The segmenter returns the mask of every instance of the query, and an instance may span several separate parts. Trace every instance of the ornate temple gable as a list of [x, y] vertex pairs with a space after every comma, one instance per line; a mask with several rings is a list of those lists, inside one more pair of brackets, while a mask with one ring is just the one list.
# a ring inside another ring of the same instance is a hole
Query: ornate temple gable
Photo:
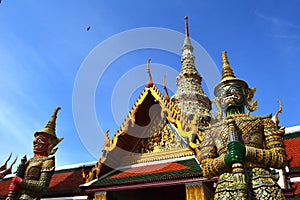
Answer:
[[169, 124], [166, 123], [162, 129], [160, 130], [154, 131], [154, 133], [152, 137], [144, 138], [141, 139], [138, 145], [134, 151], [136, 153], [153, 153], [161, 151], [166, 151], [172, 149], [179, 148], [183, 148], [184, 146], [175, 134]]
[[183, 148], [188, 146], [190, 140], [189, 136], [194, 132], [195, 134], [195, 129], [191, 128], [192, 121], [183, 115], [174, 103], [167, 100], [160, 92], [154, 84], [152, 86], [146, 87], [139, 97], [117, 132], [115, 136], [118, 136], [118, 142], [116, 145], [124, 150], [136, 153], [150, 153], [178, 148]]
[[195, 117], [199, 128], [201, 129], [205, 127], [207, 123], [209, 123], [211, 116], [210, 109], [211, 111], [211, 102], [203, 90], [201, 84], [202, 78], [199, 74], [196, 68], [194, 61], [195, 58], [193, 54], [193, 47], [190, 40], [189, 35], [188, 24], [187, 17], [185, 17], [185, 21], [186, 31], [184, 42], [182, 49], [182, 56], [181, 60], [182, 66], [181, 70], [177, 78], [177, 89], [172, 99], [172, 100], [183, 113], [191, 120]]
[[152, 84], [144, 89], [111, 140], [110, 140], [107, 132], [102, 156], [99, 160], [94, 168], [95, 173], [84, 182], [88, 182], [110, 171], [112, 168], [130, 163], [149, 162], [155, 160], [160, 160], [172, 157], [180, 157], [195, 154], [189, 146], [190, 143], [199, 132], [195, 125], [195, 121], [188, 119], [178, 108], [174, 103], [165, 98], [154, 84]]

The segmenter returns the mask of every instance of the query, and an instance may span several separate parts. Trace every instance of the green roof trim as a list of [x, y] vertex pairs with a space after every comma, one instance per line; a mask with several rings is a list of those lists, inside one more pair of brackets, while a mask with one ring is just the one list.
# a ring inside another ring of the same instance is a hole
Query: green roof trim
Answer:
[[[129, 176], [117, 178], [110, 178], [112, 177], [119, 174], [124, 172], [125, 170], [120, 171], [116, 171], [111, 174], [108, 176], [93, 183], [92, 185], [101, 185], [114, 184], [118, 184], [126, 182], [145, 181], [153, 179], [161, 179], [174, 177], [179, 176], [195, 174], [198, 174], [202, 172], [202, 170], [200, 166], [194, 158], [193, 159], [185, 160], [170, 162], [171, 163], [176, 163], [187, 167], [186, 169], [180, 170], [176, 170], [165, 172], [161, 172], [149, 174], [143, 174], [135, 176]], [[130, 169], [129, 167], [126, 169]]]
[[300, 166], [295, 166], [297, 167], [293, 167], [289, 168], [290, 172], [299, 171], [300, 171]]
[[296, 132], [294, 133], [286, 134], [283, 136], [283, 140], [295, 138], [300, 138], [300, 132]]
[[77, 194], [77, 193], [79, 194], [83, 191], [80, 189], [76, 189], [74, 190], [57, 190], [53, 191], [51, 190], [47, 190], [44, 194], [43, 192], [43, 197], [47, 197], [47, 195], [51, 195], [56, 194], [54, 195], [63, 194]]
[[299, 200], [300, 198], [300, 194], [298, 194], [292, 197], [286, 197], [286, 200]]

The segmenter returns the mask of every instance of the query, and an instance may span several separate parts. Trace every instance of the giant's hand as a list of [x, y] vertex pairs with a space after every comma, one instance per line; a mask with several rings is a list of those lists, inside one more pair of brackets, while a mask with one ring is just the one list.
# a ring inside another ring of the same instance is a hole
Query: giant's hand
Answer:
[[227, 144], [228, 152], [229, 153], [225, 156], [224, 160], [226, 164], [227, 165], [231, 166], [234, 163], [242, 163], [244, 161], [246, 149], [244, 145], [241, 143], [237, 141], [232, 141]]

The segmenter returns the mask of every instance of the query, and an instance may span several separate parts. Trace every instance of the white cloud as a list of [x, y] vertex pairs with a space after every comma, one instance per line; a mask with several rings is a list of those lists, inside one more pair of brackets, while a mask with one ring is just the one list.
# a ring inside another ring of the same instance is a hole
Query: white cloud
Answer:
[[273, 24], [274, 25], [279, 26], [283, 26], [293, 28], [300, 29], [300, 26], [295, 24], [291, 22], [280, 18], [274, 17], [270, 17], [263, 14], [256, 10], [255, 9], [254, 14], [264, 20]]
[[13, 106], [8, 103], [1, 100], [0, 98], [0, 130], [1, 140], [6, 142], [1, 142], [0, 155], [0, 163], [5, 161], [7, 157], [12, 151], [14, 157], [19, 154], [19, 158], [25, 154], [29, 155], [32, 151], [32, 140], [33, 136], [30, 126], [32, 126], [31, 119], [24, 116], [20, 111], [16, 110]]

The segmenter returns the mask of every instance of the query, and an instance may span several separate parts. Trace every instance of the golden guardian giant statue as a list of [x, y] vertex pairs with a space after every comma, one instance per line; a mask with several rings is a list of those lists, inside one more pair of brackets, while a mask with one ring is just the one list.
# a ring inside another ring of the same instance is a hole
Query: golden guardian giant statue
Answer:
[[[226, 52], [222, 52], [222, 81], [215, 88], [215, 93], [218, 103], [217, 107], [221, 108], [221, 112], [224, 117], [220, 116], [220, 120], [212, 125], [208, 130], [204, 132], [204, 138], [201, 144], [200, 153], [201, 151], [201, 164], [204, 176], [209, 178], [215, 176], [219, 176], [214, 196], [214, 200], [223, 199], [284, 199], [284, 197], [280, 187], [277, 183], [277, 179], [276, 175], [272, 173], [270, 168], [284, 168], [286, 161], [286, 155], [282, 137], [285, 131], [284, 128], [279, 128], [272, 120], [269, 116], [250, 116], [250, 112], [254, 111], [257, 107], [257, 102], [252, 100], [256, 88], [249, 88], [246, 82], [235, 77], [227, 58]], [[245, 114], [245, 106], [249, 112]]]
[[48, 189], [55, 167], [55, 157], [51, 156], [57, 151], [57, 148], [53, 148], [64, 138], [57, 138], [55, 131], [56, 122], [57, 114], [60, 109], [60, 106], [54, 110], [54, 112], [46, 126], [41, 131], [37, 131], [34, 135], [33, 146], [34, 157], [33, 157], [27, 161], [26, 156], [23, 157], [19, 166], [18, 167], [16, 175], [13, 179], [9, 187], [9, 192], [8, 196], [5, 200], [17, 200], [15, 199], [24, 200], [39, 200], [44, 192]]

